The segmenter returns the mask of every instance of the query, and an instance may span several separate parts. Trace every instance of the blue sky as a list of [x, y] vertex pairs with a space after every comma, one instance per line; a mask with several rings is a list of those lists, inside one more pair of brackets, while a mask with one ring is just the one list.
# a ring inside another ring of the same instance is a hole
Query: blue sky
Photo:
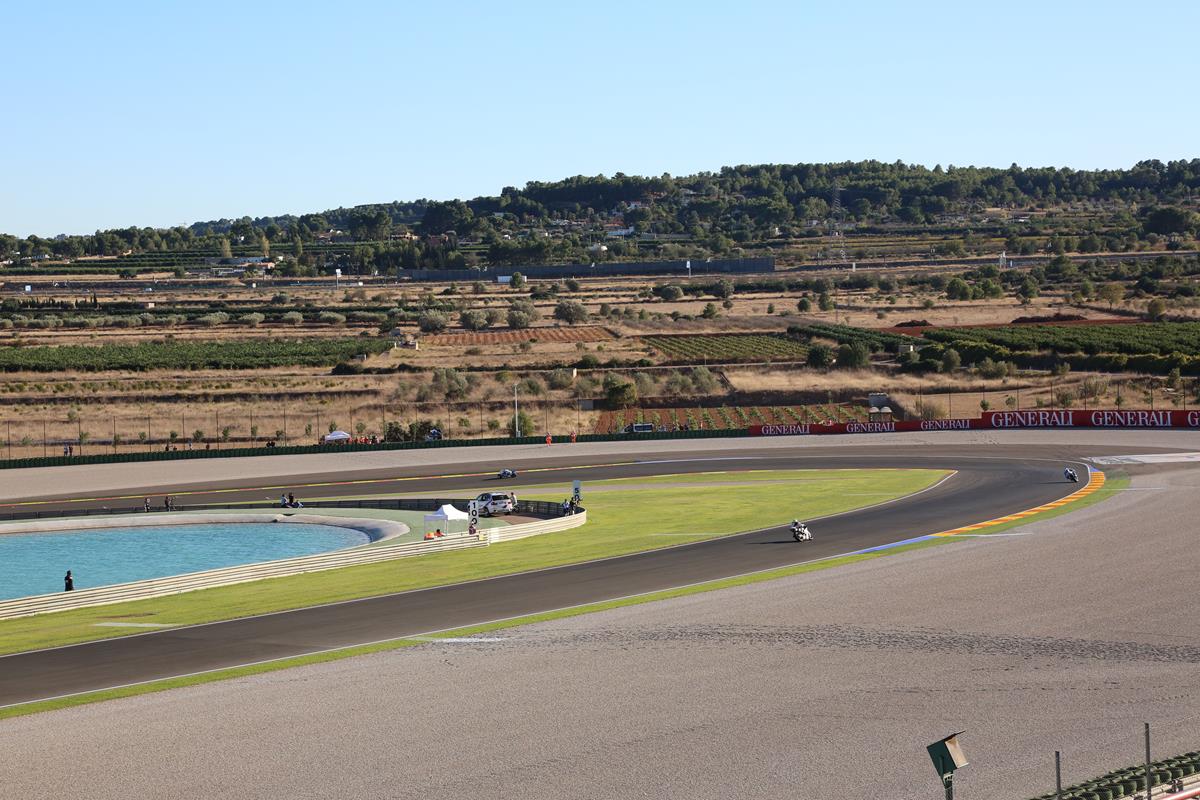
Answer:
[[604, 2], [309, 3], [301, 2], [26, 2], [5, 5], [0, 93], [9, 109], [0, 128], [0, 232], [46, 235], [132, 225], [163, 226], [224, 217], [292, 213], [399, 199], [468, 197], [576, 174], [685, 174], [730, 164], [875, 159], [928, 164], [1124, 167], [1144, 158], [1174, 159], [1200, 156], [1196, 89], [1200, 4], [1185, 2], [866, 2]]

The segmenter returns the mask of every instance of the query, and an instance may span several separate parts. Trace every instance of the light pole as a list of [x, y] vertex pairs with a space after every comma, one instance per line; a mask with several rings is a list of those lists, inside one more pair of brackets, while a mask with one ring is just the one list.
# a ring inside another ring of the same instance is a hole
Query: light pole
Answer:
[[514, 438], [520, 438], [521, 433], [520, 428], [520, 422], [518, 412], [517, 386], [514, 382], [513, 390], [514, 414], [513, 428], [514, 434]]

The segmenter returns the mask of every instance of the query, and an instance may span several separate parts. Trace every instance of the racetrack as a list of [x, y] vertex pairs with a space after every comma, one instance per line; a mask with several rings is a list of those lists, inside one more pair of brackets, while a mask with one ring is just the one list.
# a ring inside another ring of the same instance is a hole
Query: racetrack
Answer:
[[[1157, 724], [1156, 756], [1195, 747], [1199, 640], [1191, 590], [1196, 562], [1190, 532], [1197, 508], [1195, 473], [1160, 467], [1130, 491], [1102, 505], [1000, 536], [734, 589], [518, 629], [483, 643], [444, 643], [0, 723], [0, 741], [10, 755], [0, 777], [18, 796], [275, 797], [376, 796], [398, 797], [567, 796], [759, 797], [781, 795], [918, 797], [938, 791], [922, 745], [966, 726], [972, 766], [961, 775], [961, 789], [977, 797], [1017, 797], [1047, 788], [1055, 748], [1065, 749], [1070, 781], [1135, 759], [1142, 716]], [[1138, 453], [1196, 446], [1196, 436], [1143, 434], [1127, 445], [1113, 445], [1098, 431], [1092, 441], [1040, 446], [770, 447], [771, 465], [956, 466], [957, 476], [921, 497], [819, 523], [811, 549], [770, 531], [536, 574], [539, 580], [568, 576], [544, 591], [629, 593], [617, 587], [687, 583], [686, 570], [707, 577], [849, 549], [984, 519], [1045, 502], [1070, 490], [1058, 474], [1065, 457], [1097, 453]], [[301, 624], [255, 626], [286, 614], [103, 643], [138, 643], [138, 650], [103, 654], [105, 670], [171, 654], [140, 650], [148, 640], [197, 649], [303, 647], [327, 641]], [[525, 594], [521, 576], [471, 585], [504, 588], [461, 599], [475, 622]], [[330, 614], [341, 608], [374, 609], [349, 625], [403, 621], [409, 603], [387, 597], [302, 613]], [[70, 654], [61, 677], [85, 674], [99, 644], [49, 652]], [[714, 469], [713, 463], [628, 466], [663, 473]], [[1123, 553], [1124, 533], [1137, 526], [1139, 549]], [[442, 613], [450, 603], [430, 603], [428, 613]], [[21, 675], [0, 672], [0, 686]], [[563, 474], [536, 477], [562, 483]]]
[[[729, 459], [728, 452], [698, 452], [687, 459], [648, 459], [587, 468], [542, 466], [538, 472], [523, 471], [515, 486], [581, 476], [593, 479], [707, 471], [715, 469], [836, 468], [868, 464], [875, 468], [922, 467], [959, 470], [951, 478], [919, 495], [816, 522], [817, 541], [797, 546], [782, 527], [626, 556], [473, 582], [197, 626], [180, 628], [0, 657], [0, 706], [9, 705], [420, 634], [670, 588], [845, 553], [997, 517], [1048, 503], [1078, 488], [1060, 477], [1061, 462], [1048, 453], [1044, 461], [1029, 452], [1020, 458], [952, 452], [945, 455], [899, 455], [893, 447], [853, 452], [809, 448]], [[356, 490], [452, 493], [480, 483], [476, 476], [397, 480], [365, 477]], [[219, 494], [227, 500], [262, 497], [262, 488]], [[308, 487], [309, 492], [344, 493], [345, 488], [325, 478], [324, 485]], [[203, 502], [211, 498], [200, 489], [188, 501]]]

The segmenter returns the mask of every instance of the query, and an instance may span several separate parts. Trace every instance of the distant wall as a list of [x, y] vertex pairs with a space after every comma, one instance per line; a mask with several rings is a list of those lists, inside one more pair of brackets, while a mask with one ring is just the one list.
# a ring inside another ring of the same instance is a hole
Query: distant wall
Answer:
[[[625, 275], [669, 275], [687, 278], [686, 260], [639, 262], [610, 262], [594, 264], [540, 265], [505, 267], [490, 267], [480, 270], [440, 270], [418, 269], [401, 271], [398, 276], [416, 281], [494, 281], [497, 276], [509, 276], [518, 271], [527, 278], [580, 278]], [[775, 271], [775, 261], [772, 256], [740, 259], [691, 259], [691, 275], [696, 276], [720, 274], [737, 274], [771, 272]]]

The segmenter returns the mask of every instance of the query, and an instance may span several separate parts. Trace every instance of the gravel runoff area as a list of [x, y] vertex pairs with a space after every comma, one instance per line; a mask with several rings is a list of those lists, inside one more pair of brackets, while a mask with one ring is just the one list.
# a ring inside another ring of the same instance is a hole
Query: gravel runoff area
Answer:
[[[185, 485], [260, 480], [264, 486], [286, 484], [290, 477], [321, 475], [332, 481], [357, 472], [422, 469], [425, 475], [464, 473], [490, 474], [502, 467], [535, 468], [540, 460], [593, 456], [598, 464], [646, 458], [688, 457], [690, 453], [726, 451], [733, 459], [749, 450], [765, 455], [779, 448], [811, 447], [816, 448], [897, 445], [908, 447], [947, 445], [1096, 444], [1126, 447], [1131, 454], [1144, 452], [1143, 448], [1188, 448], [1200, 451], [1200, 431], [1184, 431], [1059, 429], [1047, 430], [944, 431], [885, 434], [828, 435], [679, 440], [637, 440], [567, 444], [440, 448], [401, 451], [339, 452], [305, 455], [230, 458], [0, 470], [0, 502], [27, 498], [83, 496], [138, 488], [147, 494], [158, 494]], [[350, 485], [345, 494], [359, 493]]]
[[1194, 523], [1200, 502], [1200, 470], [1157, 467], [1102, 504], [1012, 531], [805, 575], [503, 631], [462, 642], [440, 643], [0, 722], [0, 782], [8, 796], [27, 798], [293, 798], [660, 797], [667, 798], [856, 797], [918, 798], [941, 796], [924, 744], [960, 729], [970, 763], [955, 781], [961, 797], [1019, 799], [1053, 787], [1053, 750], [1062, 749], [1067, 783], [1139, 760], [1142, 720], [1154, 724], [1155, 757], [1195, 749], [1200, 738], [1200, 648]]

